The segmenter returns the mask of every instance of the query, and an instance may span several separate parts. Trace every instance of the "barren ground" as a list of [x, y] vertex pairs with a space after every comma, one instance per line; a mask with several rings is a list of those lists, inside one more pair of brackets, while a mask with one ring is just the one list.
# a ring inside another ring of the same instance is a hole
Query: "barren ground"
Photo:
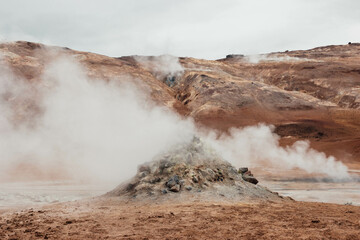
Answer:
[[281, 203], [258, 203], [200, 202], [179, 202], [158, 204], [154, 203], [127, 203], [114, 199], [101, 199], [49, 205], [42, 208], [13, 211], [4, 211], [0, 216], [0, 239], [7, 239], [359, 239], [360, 233], [360, 207], [330, 204], [297, 202]]

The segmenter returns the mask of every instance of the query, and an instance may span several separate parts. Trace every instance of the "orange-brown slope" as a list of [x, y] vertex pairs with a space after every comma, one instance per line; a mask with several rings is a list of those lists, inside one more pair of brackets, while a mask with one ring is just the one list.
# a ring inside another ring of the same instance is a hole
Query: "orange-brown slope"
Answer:
[[183, 115], [192, 116], [199, 124], [226, 132], [231, 127], [240, 127], [263, 122], [277, 126], [275, 132], [283, 137], [282, 144], [289, 144], [299, 139], [311, 140], [313, 147], [347, 161], [360, 162], [360, 72], [360, 44], [322, 47], [304, 51], [293, 51], [256, 56], [255, 61], [251, 57], [233, 56], [215, 61], [190, 58], [179, 58], [180, 63], [184, 69], [181, 75], [175, 77], [174, 85], [165, 85], [166, 79], [162, 79], [133, 57], [112, 58], [96, 54], [26, 42], [0, 44], [0, 51], [15, 73], [25, 77], [31, 81], [37, 81], [47, 61], [59, 53], [72, 55], [85, 66], [90, 76], [107, 80], [112, 79], [124, 81], [136, 78], [139, 84], [150, 88], [152, 97], [158, 102], [174, 109]]
[[131, 58], [113, 58], [102, 55], [86, 52], [77, 51], [67, 48], [55, 47], [31, 42], [17, 41], [19, 42], [6, 43], [0, 44], [0, 55], [5, 62], [17, 76], [23, 77], [30, 81], [41, 81], [40, 77], [43, 72], [45, 64], [59, 56], [66, 55], [72, 56], [84, 66], [87, 72], [90, 77], [104, 80], [123, 81], [128, 81], [141, 80], [136, 82], [141, 87], [149, 89], [154, 100], [161, 104], [164, 104], [170, 107], [178, 107], [181, 111], [182, 107], [174, 97], [173, 99], [174, 91], [165, 84], [158, 80], [149, 72], [143, 69], [136, 61]]
[[291, 51], [267, 54], [254, 57], [257, 63], [249, 63], [246, 58], [229, 58], [218, 60], [240, 71], [232, 72], [236, 75], [271, 84], [288, 91], [300, 91], [320, 99], [330, 101], [335, 103], [341, 107], [360, 109], [360, 44], [349, 44], [345, 45], [320, 47], [303, 51]]
[[190, 113], [197, 121], [209, 126], [225, 131], [230, 127], [239, 127], [264, 122], [276, 125], [276, 133], [283, 137], [282, 144], [289, 144], [300, 139], [306, 139], [311, 141], [313, 147], [347, 161], [360, 161], [360, 112], [358, 104], [360, 100], [360, 75], [358, 71], [360, 67], [360, 44], [351, 44], [353, 45], [323, 47], [312, 50], [280, 53], [258, 56], [257, 62], [251, 62], [250, 58], [239, 56], [213, 61], [185, 58], [180, 60], [186, 70], [183, 76], [173, 88], [177, 90], [177, 98], [189, 109]]

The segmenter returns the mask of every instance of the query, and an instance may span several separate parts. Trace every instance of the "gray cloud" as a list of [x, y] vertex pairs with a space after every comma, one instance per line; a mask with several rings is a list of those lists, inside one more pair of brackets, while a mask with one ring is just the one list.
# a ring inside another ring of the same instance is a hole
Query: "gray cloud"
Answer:
[[360, 38], [360, 2], [355, 0], [320, 0], [316, 1], [304, 0], [275, 0], [271, 1], [259, 0], [255, 1], [231, 0], [226, 1], [204, 0], [190, 0], [178, 1], [156, 0], [123, 1], [111, 0], [98, 1], [90, 0], [56, 0], [52, 1], [42, 0], [14, 0], [10, 1], [0, 0], [0, 39], [4, 41], [21, 40], [35, 41], [50, 44], [70, 47], [75, 49], [100, 53], [112, 56], [131, 55], [137, 54], [144, 55], [151, 55], [170, 54], [178, 56], [191, 56], [203, 58], [220, 58], [229, 53], [238, 53], [253, 54], [290, 49], [304, 49], [322, 45], [335, 44], [343, 44], [349, 41], [358, 42]]

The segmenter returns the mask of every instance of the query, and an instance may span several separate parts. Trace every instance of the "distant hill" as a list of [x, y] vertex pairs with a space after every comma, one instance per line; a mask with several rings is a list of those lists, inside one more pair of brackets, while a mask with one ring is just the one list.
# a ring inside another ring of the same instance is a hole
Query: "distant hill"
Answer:
[[[313, 49], [281, 52], [252, 56], [246, 56], [239, 54], [232, 54], [223, 59], [211, 60], [166, 56], [153, 57], [133, 56], [114, 58], [92, 53], [75, 51], [67, 48], [55, 47], [29, 42], [19, 41], [0, 44], [0, 60], [7, 62], [14, 73], [30, 81], [41, 81], [40, 77], [46, 63], [58, 53], [72, 55], [85, 67], [89, 76], [107, 81], [114, 79], [118, 81], [135, 81], [139, 86], [150, 89], [152, 98], [158, 103], [173, 109], [183, 116], [192, 116], [199, 125], [225, 131], [232, 127], [241, 127], [263, 122], [274, 125], [276, 133], [282, 137], [281, 143], [285, 145], [300, 139], [308, 139], [315, 149], [331, 154], [351, 164], [360, 164], [360, 44], [356, 43], [345, 45], [318, 47]], [[36, 111], [36, 102], [21, 107]]]

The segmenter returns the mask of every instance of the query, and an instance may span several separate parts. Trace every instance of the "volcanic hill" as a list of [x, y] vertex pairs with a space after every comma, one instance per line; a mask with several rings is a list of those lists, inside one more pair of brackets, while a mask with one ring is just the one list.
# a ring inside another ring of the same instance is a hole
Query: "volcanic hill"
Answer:
[[284, 199], [283, 197], [278, 195], [261, 186], [257, 185], [258, 181], [256, 179], [247, 168], [235, 169], [231, 164], [224, 160], [209, 146], [195, 136], [191, 142], [175, 147], [171, 150], [156, 157], [151, 161], [139, 166], [137, 175], [128, 182], [122, 184], [105, 196], [118, 196], [124, 199], [141, 200], [147, 199], [166, 200], [171, 199], [172, 201], [181, 199], [184, 201], [191, 199], [199, 199], [209, 201], [234, 201], [238, 202], [262, 200], [267, 200], [278, 201]]

